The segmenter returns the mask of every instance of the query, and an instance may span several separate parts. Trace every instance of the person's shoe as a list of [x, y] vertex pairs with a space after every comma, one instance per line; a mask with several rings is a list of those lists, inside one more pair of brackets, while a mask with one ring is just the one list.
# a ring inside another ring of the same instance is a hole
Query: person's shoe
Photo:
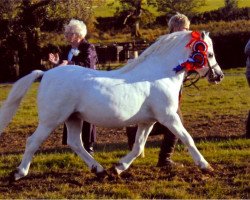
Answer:
[[93, 157], [94, 153], [94, 149], [92, 145], [91, 148], [90, 146], [88, 150], [87, 150], [89, 154], [91, 154]]
[[93, 156], [94, 154], [94, 149], [93, 144], [89, 144], [89, 145], [84, 147], [89, 154]]
[[158, 160], [158, 162], [156, 166], [159, 167], [174, 168], [183, 167], [183, 164], [177, 163], [173, 161], [169, 158], [162, 160]]

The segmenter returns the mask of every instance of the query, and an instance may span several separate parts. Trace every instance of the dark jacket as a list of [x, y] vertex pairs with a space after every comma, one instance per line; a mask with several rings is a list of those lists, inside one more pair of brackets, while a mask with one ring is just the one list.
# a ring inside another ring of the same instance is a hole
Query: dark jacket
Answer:
[[[85, 67], [93, 69], [96, 69], [96, 64], [97, 66], [98, 59], [95, 47], [94, 45], [89, 43], [85, 40], [83, 40], [80, 44], [78, 48], [79, 52], [80, 51], [78, 55], [77, 56], [73, 56], [71, 62], [72, 60], [73, 64], [79, 65]], [[61, 60], [67, 60], [69, 51], [70, 51], [72, 47], [69, 45], [64, 52], [62, 52]]]
[[250, 71], [250, 40], [248, 40], [248, 42], [245, 47], [245, 53], [247, 57], [247, 62], [246, 62], [248, 70]]

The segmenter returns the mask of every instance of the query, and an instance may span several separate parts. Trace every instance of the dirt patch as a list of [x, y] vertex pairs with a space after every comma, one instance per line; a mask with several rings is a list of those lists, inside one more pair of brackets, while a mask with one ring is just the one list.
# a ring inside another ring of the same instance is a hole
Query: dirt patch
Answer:
[[[219, 117], [215, 117], [212, 119], [206, 117], [202, 117], [197, 120], [184, 119], [184, 123], [186, 128], [195, 140], [200, 138], [209, 140], [212, 139], [222, 139], [244, 137], [245, 132], [246, 116], [223, 115]], [[33, 132], [29, 127], [30, 132], [16, 132], [14, 133], [10, 132], [2, 134], [0, 138], [0, 153], [5, 154], [17, 152], [23, 153], [28, 136]], [[98, 133], [96, 147], [99, 150], [98, 146], [108, 145], [115, 144], [121, 144], [126, 147], [127, 143], [127, 137], [125, 132], [125, 128], [110, 129], [97, 127], [97, 132]], [[61, 144], [62, 140], [62, 127], [60, 127], [54, 131], [44, 143], [39, 150], [48, 151], [54, 149], [58, 149], [69, 148], [66, 146]], [[148, 138], [148, 142], [160, 142], [163, 135], [157, 135], [155, 136], [151, 136]]]

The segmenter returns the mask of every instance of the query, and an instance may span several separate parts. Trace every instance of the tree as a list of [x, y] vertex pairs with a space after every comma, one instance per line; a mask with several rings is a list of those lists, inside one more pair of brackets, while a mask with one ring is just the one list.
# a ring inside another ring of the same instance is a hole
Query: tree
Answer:
[[189, 16], [191, 16], [194, 12], [196, 10], [201, 6], [205, 5], [206, 1], [207, 0], [155, 0], [156, 2], [158, 11], [171, 14], [171, 15], [177, 13], [175, 12], [179, 12]]
[[145, 26], [151, 23], [155, 20], [156, 16], [149, 10], [149, 6], [155, 5], [154, 4], [154, 0], [120, 0], [120, 5], [122, 6], [117, 7], [116, 10], [115, 16], [121, 21], [121, 25], [124, 27], [128, 26], [130, 29], [131, 35], [133, 39], [137, 39], [141, 38], [140, 28], [140, 24], [144, 25]]
[[[18, 55], [19, 59], [17, 59], [20, 70], [20, 74], [24, 75], [28, 73], [32, 70], [41, 66], [40, 62], [41, 32], [41, 28], [48, 24], [49, 27], [49, 22], [54, 19], [65, 22], [71, 18], [76, 18], [89, 22], [92, 17], [93, 9], [93, 0], [0, 0], [0, 22], [1, 26], [0, 35], [0, 44], [10, 52], [14, 52]], [[1, 71], [7, 69], [8, 67], [5, 69], [0, 69]]]
[[238, 0], [225, 0], [225, 9], [229, 11], [230, 11], [234, 10], [238, 8]]

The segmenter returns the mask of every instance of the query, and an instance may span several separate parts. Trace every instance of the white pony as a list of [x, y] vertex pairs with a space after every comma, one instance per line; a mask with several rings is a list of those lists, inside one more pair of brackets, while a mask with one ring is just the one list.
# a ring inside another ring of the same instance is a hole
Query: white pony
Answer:
[[[39, 78], [42, 78], [39, 89], [38, 96], [39, 122], [37, 129], [27, 140], [26, 148], [21, 163], [13, 174], [13, 180], [17, 180], [27, 175], [33, 155], [38, 149], [41, 144], [56, 127], [65, 122], [68, 130], [68, 136], [67, 143], [86, 163], [91, 170], [99, 176], [103, 176], [106, 172], [102, 166], [84, 149], [81, 140], [81, 131], [82, 121], [87, 121], [97, 126], [108, 127], [124, 127], [134, 124], [138, 125], [135, 142], [132, 151], [122, 158], [114, 168], [115, 172], [118, 174], [129, 168], [134, 159], [140, 155], [143, 150], [148, 136], [156, 120], [170, 129], [187, 147], [197, 166], [204, 170], [210, 171], [212, 168], [197, 149], [191, 136], [183, 126], [177, 113], [179, 92], [185, 75], [190, 68], [197, 70], [201, 76], [206, 76], [210, 82], [218, 83], [222, 80], [223, 74], [214, 56], [212, 42], [207, 33], [189, 32], [178, 32], [162, 36], [139, 56], [136, 60], [117, 70], [109, 71], [110, 72], [94, 70], [77, 66], [63, 66], [55, 68], [45, 72], [36, 70], [17, 81], [14, 85], [7, 99], [0, 110], [0, 134], [11, 120], [17, 109], [22, 99], [33, 82]], [[202, 48], [194, 49], [200, 41]], [[201, 57], [195, 58], [194, 53], [200, 53]], [[201, 65], [197, 67], [200, 61], [202, 61]]]

